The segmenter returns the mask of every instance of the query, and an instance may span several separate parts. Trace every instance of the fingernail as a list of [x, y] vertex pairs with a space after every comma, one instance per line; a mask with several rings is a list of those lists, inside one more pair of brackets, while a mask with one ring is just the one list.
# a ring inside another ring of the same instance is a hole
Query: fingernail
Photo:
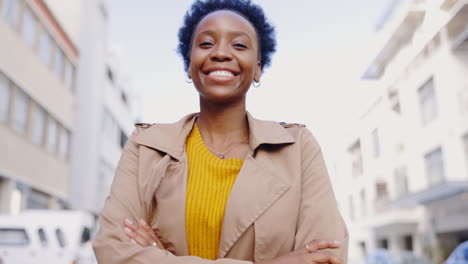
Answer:
[[142, 219], [139, 220], [139, 221], [141, 225], [146, 226], [146, 222]]
[[130, 243], [135, 244], [136, 244], [136, 241], [134, 239], [130, 239]]
[[129, 228], [125, 227], [124, 230], [125, 233], [132, 234], [133, 233]]
[[125, 219], [125, 223], [128, 225], [133, 225], [133, 222], [131, 220], [127, 219]]

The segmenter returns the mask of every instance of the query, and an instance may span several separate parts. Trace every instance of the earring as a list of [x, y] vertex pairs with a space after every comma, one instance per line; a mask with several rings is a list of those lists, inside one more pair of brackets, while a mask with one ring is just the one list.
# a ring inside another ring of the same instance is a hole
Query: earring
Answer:
[[192, 79], [188, 76], [185, 77], [185, 82], [188, 83], [192, 83]]
[[254, 80], [253, 82], [253, 86], [257, 88], [261, 85], [261, 82], [260, 81], [258, 82]]

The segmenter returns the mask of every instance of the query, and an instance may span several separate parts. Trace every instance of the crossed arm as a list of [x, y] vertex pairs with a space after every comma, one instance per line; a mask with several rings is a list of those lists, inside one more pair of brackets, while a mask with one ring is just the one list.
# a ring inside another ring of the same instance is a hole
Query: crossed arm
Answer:
[[[303, 263], [312, 264], [319, 263], [340, 264], [344, 264], [339, 257], [332, 253], [324, 250], [327, 249], [335, 249], [340, 247], [340, 243], [338, 241], [328, 240], [315, 240], [292, 252], [269, 261], [260, 262], [263, 264], [278, 264]], [[130, 220], [126, 218], [124, 226], [124, 231], [131, 244], [137, 244], [142, 247], [156, 247], [160, 249], [164, 249], [163, 244], [150, 226], [141, 218], [138, 223], [134, 223]]]

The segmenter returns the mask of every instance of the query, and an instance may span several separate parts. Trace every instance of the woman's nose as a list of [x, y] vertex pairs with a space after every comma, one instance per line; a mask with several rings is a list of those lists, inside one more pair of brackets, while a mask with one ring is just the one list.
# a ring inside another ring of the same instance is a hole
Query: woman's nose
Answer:
[[229, 61], [232, 59], [232, 55], [228, 46], [226, 45], [222, 45], [222, 44], [216, 46], [211, 55], [211, 59], [215, 61]]

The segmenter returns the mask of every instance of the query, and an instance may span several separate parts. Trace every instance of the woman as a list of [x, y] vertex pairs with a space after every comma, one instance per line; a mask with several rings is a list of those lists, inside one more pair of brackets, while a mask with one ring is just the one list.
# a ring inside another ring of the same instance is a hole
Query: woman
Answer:
[[179, 52], [183, 57], [187, 74], [198, 91], [200, 100], [200, 113], [189, 115], [174, 124], [139, 124], [127, 143], [118, 166], [110, 194], [100, 218], [100, 230], [94, 242], [95, 253], [100, 263], [224, 263], [233, 264], [252, 263], [275, 264], [298, 263], [346, 263], [348, 238], [346, 227], [339, 213], [319, 145], [311, 134], [303, 125], [278, 123], [254, 119], [246, 110], [246, 95], [252, 83], [259, 83], [263, 68], [269, 65], [271, 55], [275, 49], [274, 29], [266, 20], [262, 10], [248, 0], [208, 0], [195, 2], [185, 17], [184, 25], [179, 32]]

